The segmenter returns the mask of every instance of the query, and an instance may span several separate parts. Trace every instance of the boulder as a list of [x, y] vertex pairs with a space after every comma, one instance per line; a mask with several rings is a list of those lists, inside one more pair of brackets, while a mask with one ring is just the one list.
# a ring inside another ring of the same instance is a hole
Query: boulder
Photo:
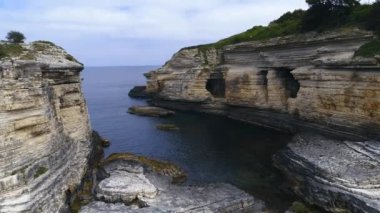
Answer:
[[128, 203], [133, 201], [139, 197], [144, 197], [153, 198], [157, 195], [157, 190], [155, 186], [151, 184], [149, 180], [142, 174], [131, 173], [127, 172], [120, 172], [116, 173], [112, 173], [109, 178], [102, 180], [99, 184], [97, 188], [97, 193], [96, 197], [101, 200], [108, 202], [121, 202]]

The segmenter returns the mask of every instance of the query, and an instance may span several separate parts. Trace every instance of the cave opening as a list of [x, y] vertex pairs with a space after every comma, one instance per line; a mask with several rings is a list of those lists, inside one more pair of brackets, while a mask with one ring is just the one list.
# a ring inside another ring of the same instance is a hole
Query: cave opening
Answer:
[[213, 96], [213, 97], [220, 98], [224, 98], [225, 96], [226, 85], [225, 80], [222, 75], [222, 74], [217, 73], [210, 76], [210, 79], [207, 80], [206, 85], [206, 90], [210, 92]]
[[296, 98], [299, 90], [300, 89], [300, 85], [298, 81], [299, 80], [296, 80], [292, 73], [291, 74], [292, 69], [286, 68], [281, 68], [279, 73], [280, 75], [279, 77], [283, 79], [284, 79], [284, 85], [287, 92], [289, 98]]

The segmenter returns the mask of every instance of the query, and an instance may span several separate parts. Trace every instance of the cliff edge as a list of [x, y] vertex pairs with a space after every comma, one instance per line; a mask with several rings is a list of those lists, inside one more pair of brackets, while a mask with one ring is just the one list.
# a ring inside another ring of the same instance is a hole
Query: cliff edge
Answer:
[[206, 49], [201, 46], [182, 49], [177, 53], [162, 67], [147, 74], [147, 91], [156, 95], [156, 105], [222, 114], [237, 119], [285, 131], [296, 132], [306, 127], [331, 132], [339, 132], [362, 137], [379, 138], [380, 120], [380, 69], [378, 57], [365, 58], [355, 56], [355, 52], [363, 45], [375, 39], [373, 33], [353, 28], [318, 33], [314, 32], [293, 35], [258, 41], [245, 42], [229, 45], [218, 49], [211, 47]]
[[257, 41], [250, 41], [227, 45], [221, 48], [211, 45], [184, 48], [177, 53], [162, 67], [145, 75], [148, 78], [146, 92], [153, 94], [152, 104], [172, 108], [218, 114], [239, 120], [295, 134], [293, 141], [273, 157], [274, 164], [288, 179], [295, 194], [308, 203], [320, 206], [329, 211], [338, 212], [379, 212], [380, 204], [378, 182], [379, 161], [380, 117], [380, 55], [362, 57], [357, 54], [361, 47], [370, 45], [378, 40], [373, 33], [355, 28], [341, 29], [319, 33], [313, 32], [286, 36]]
[[80, 182], [86, 170], [89, 155], [91, 148], [91, 129], [86, 105], [81, 88], [80, 71], [84, 68], [81, 64], [59, 47], [50, 42], [38, 41], [28, 44], [18, 44], [0, 43], [2, 49], [7, 51], [0, 59], [0, 195], [0, 212], [56, 212], [66, 208], [66, 201]]

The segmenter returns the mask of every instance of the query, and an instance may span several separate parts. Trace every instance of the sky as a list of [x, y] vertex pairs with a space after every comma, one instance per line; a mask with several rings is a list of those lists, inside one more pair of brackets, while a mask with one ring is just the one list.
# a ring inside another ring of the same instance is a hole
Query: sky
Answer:
[[256, 25], [266, 25], [286, 12], [301, 8], [306, 10], [307, 6], [304, 0], [0, 0], [0, 39], [4, 39], [8, 31], [13, 30], [22, 32], [27, 38], [27, 42], [38, 40], [49, 40], [64, 48], [71, 54], [87, 66], [153, 65], [161, 65], [182, 47], [214, 42], [226, 37], [242, 32]]

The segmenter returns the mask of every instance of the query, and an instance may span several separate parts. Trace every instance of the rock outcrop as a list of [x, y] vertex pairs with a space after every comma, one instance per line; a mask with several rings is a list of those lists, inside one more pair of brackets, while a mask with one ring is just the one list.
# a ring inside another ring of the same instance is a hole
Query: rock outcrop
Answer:
[[[323, 33], [310, 33], [289, 36], [261, 41], [244, 42], [226, 46], [221, 49], [215, 49], [212, 45], [184, 48], [177, 53], [162, 67], [145, 75], [148, 79], [146, 91], [155, 95], [152, 104], [162, 107], [205, 112], [217, 114], [259, 125], [293, 133], [309, 131], [331, 137], [355, 139], [359, 141], [380, 140], [380, 61], [376, 58], [355, 57], [355, 52], [364, 44], [374, 39], [373, 33], [354, 29], [341, 29]], [[379, 161], [379, 142], [338, 142], [334, 139], [322, 139], [317, 136], [304, 138], [300, 136], [282, 152], [275, 157], [276, 165], [295, 183], [294, 191], [308, 202], [333, 211], [348, 210], [352, 212], [379, 212]]]
[[177, 167], [166, 162], [162, 162], [142, 157], [135, 156], [128, 154], [118, 154], [107, 159], [103, 167], [108, 176], [97, 185], [96, 196], [99, 201], [94, 201], [87, 205], [81, 208], [80, 213], [105, 212], [199, 212], [265, 212], [265, 206], [263, 202], [254, 198], [246, 193], [228, 184], [219, 183], [200, 186], [185, 186], [173, 184], [173, 175], [170, 173], [161, 173], [162, 170], [178, 170]]
[[294, 137], [293, 142], [288, 145], [287, 148], [274, 156], [275, 165], [284, 172], [293, 184], [294, 191], [309, 202], [323, 207], [333, 212], [380, 212], [380, 144], [375, 141], [358, 142], [335, 140], [316, 135], [302, 134]]
[[130, 90], [128, 94], [128, 96], [129, 96], [133, 98], [140, 98], [145, 99], [150, 97], [149, 95], [146, 91], [146, 86], [136, 86]]
[[128, 113], [142, 116], [157, 117], [163, 117], [170, 116], [175, 114], [175, 112], [173, 111], [158, 107], [146, 106], [133, 106], [128, 109]]
[[61, 48], [56, 46], [49, 42], [36, 42], [29, 44], [19, 45], [20, 53], [0, 59], [0, 208], [0, 212], [56, 212], [67, 208], [67, 200], [80, 182], [86, 170], [91, 147], [91, 132], [86, 105], [81, 88], [80, 72], [84, 67]]
[[154, 93], [157, 98], [154, 103], [162, 106], [224, 114], [233, 118], [296, 133], [301, 128], [307, 127], [316, 128], [326, 131], [340, 131], [358, 136], [379, 138], [380, 122], [380, 67], [376, 58], [366, 58], [354, 57], [354, 53], [360, 46], [374, 38], [372, 33], [355, 29], [347, 29], [324, 33], [309, 33], [301, 35], [295, 35], [261, 41], [247, 42], [226, 46], [222, 49], [199, 47], [185, 48], [177, 53], [161, 68], [147, 74], [147, 92]]

